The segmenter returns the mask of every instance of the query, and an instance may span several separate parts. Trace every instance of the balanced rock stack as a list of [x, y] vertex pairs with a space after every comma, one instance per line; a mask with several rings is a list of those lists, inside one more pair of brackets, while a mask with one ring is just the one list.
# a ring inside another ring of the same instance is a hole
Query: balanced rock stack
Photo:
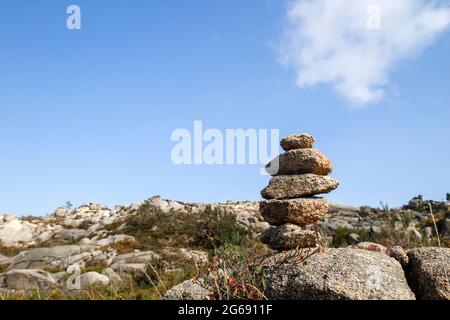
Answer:
[[339, 181], [327, 176], [333, 169], [332, 163], [319, 150], [313, 149], [314, 139], [310, 134], [289, 135], [281, 141], [281, 146], [285, 152], [270, 162], [266, 167], [266, 171], [273, 176], [268, 186], [262, 190], [261, 195], [265, 200], [260, 203], [260, 211], [265, 220], [273, 227], [265, 231], [261, 236], [261, 241], [276, 250], [289, 250], [297, 248], [307, 248], [316, 247], [320, 241], [318, 233], [313, 230], [307, 230], [306, 226], [323, 219], [328, 211], [328, 200], [315, 196], [319, 194], [328, 193], [339, 186]]

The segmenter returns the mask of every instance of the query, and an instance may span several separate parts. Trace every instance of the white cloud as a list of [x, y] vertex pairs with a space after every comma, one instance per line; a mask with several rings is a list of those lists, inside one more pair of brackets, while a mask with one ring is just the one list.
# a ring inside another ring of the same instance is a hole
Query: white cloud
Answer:
[[[388, 73], [399, 60], [414, 57], [433, 42], [437, 36], [450, 26], [450, 3], [446, 1], [432, 2], [425, 0], [294, 0], [288, 12], [288, 20], [280, 48], [280, 62], [295, 69], [297, 76], [297, 84], [301, 87], [311, 86], [322, 83], [331, 84], [337, 92], [354, 104], [361, 105], [378, 101], [384, 97], [386, 87], [389, 82]], [[374, 29], [377, 25], [377, 8], [380, 9], [380, 28]]]

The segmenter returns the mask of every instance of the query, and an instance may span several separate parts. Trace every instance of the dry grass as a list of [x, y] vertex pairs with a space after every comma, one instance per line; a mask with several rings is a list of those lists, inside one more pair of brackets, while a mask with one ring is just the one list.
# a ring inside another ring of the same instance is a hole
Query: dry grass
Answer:
[[138, 242], [134, 241], [130, 241], [126, 240], [128, 241], [124, 241], [111, 244], [110, 247], [115, 250], [116, 250], [118, 255], [121, 255], [131, 253], [133, 252], [140, 247], [141, 247]]

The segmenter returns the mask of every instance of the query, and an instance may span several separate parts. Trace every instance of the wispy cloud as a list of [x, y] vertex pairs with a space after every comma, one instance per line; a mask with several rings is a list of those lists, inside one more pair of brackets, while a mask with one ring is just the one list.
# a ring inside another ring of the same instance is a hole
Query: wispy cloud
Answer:
[[426, 0], [294, 0], [288, 11], [285, 32], [279, 48], [281, 62], [294, 69], [297, 75], [297, 84], [301, 87], [311, 86], [322, 83], [331, 84], [335, 90], [353, 104], [360, 105], [379, 101], [384, 97], [386, 87], [389, 82], [389, 72], [399, 60], [414, 57], [432, 43], [439, 34], [447, 30], [450, 25], [450, 3], [446, 1], [431, 2]]

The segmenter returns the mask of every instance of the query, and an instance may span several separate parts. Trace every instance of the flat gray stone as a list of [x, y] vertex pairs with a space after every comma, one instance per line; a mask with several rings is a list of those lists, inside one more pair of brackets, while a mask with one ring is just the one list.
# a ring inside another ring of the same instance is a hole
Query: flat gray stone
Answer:
[[339, 182], [331, 177], [311, 174], [306, 174], [302, 175], [274, 176], [270, 181], [268, 186], [261, 191], [261, 194], [264, 199], [283, 199], [307, 197], [330, 192], [339, 186]]

